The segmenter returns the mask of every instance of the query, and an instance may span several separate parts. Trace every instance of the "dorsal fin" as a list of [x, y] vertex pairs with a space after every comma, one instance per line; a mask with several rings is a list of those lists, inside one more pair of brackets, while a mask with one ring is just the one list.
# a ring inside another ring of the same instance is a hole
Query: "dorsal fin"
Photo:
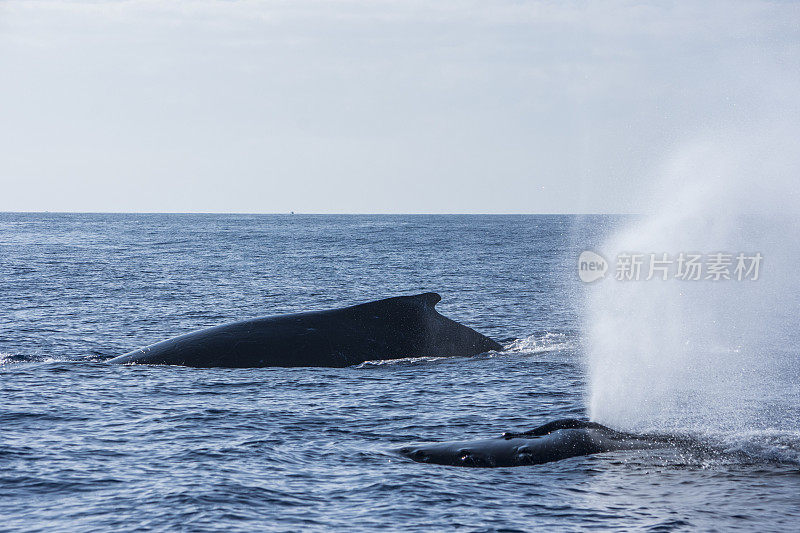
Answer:
[[386, 308], [387, 304], [392, 307], [400, 305], [404, 308], [407, 306], [427, 308], [433, 310], [435, 306], [442, 298], [438, 293], [432, 292], [428, 292], [415, 295], [400, 296], [392, 297], [356, 305], [347, 309], [371, 308], [375, 306]]
[[434, 308], [436, 304], [441, 301], [442, 297], [438, 293], [432, 292], [423, 293], [412, 297], [420, 299], [427, 305]]

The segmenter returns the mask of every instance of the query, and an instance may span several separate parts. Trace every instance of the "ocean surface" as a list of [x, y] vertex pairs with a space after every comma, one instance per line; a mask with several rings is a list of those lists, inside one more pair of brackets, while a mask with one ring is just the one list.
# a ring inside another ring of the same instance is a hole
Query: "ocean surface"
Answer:
[[[532, 216], [366, 216], [92, 214], [3, 214], [0, 224], [0, 530], [20, 532], [114, 530], [250, 531], [363, 530], [441, 531], [459, 527], [466, 531], [601, 530], [798, 531], [800, 520], [800, 423], [764, 421], [758, 447], [727, 443], [729, 453], [708, 454], [676, 449], [604, 453], [536, 466], [493, 469], [475, 469], [416, 464], [394, 453], [408, 443], [493, 437], [507, 430], [524, 430], [558, 418], [587, 416], [587, 382], [581, 309], [586, 297], [574, 265], [579, 251], [596, 245], [621, 221], [614, 217]], [[335, 307], [428, 290], [443, 295], [438, 311], [500, 341], [508, 350], [474, 357], [370, 362], [351, 368], [204, 369], [107, 365], [106, 359], [183, 332], [256, 316]], [[800, 406], [799, 389], [780, 392], [783, 400]], [[771, 402], [769, 384], [764, 386], [764, 403]]]

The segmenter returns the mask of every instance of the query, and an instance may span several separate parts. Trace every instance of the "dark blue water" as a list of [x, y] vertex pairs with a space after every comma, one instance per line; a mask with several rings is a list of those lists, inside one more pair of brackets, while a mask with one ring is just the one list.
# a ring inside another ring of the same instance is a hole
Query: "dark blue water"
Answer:
[[[616, 221], [601, 217], [518, 216], [332, 216], [0, 214], [0, 529], [13, 531], [138, 529], [204, 531], [397, 529], [429, 531], [461, 526], [468, 530], [607, 529], [797, 530], [800, 525], [800, 468], [782, 452], [800, 450], [800, 433], [776, 435], [772, 449], [710, 457], [681, 450], [614, 452], [536, 466], [505, 469], [467, 469], [417, 464], [395, 455], [392, 450], [412, 442], [490, 437], [505, 430], [528, 428], [561, 417], [586, 415], [580, 310], [583, 293], [573, 267], [577, 251], [598, 242]], [[442, 293], [439, 311], [505, 343], [511, 350], [469, 358], [369, 363], [346, 369], [201, 369], [107, 365], [105, 359], [170, 336], [233, 320], [270, 314], [334, 307], [423, 290]]]

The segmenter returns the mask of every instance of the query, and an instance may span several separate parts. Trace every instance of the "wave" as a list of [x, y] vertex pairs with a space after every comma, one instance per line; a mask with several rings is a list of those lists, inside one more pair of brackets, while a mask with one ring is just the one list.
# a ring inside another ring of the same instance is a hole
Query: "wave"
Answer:
[[355, 366], [354, 368], [365, 368], [381, 366], [411, 364], [432, 362], [450, 359], [452, 359], [447, 357], [426, 357], [411, 357], [396, 359], [374, 360], [366, 361]]
[[23, 355], [0, 352], [0, 366], [3, 366], [16, 363], [33, 362], [44, 360], [37, 358]]
[[719, 437], [726, 454], [735, 457], [740, 458], [744, 461], [787, 464], [800, 467], [800, 431], [788, 430], [754, 430], [754, 431], [725, 435]]
[[532, 354], [571, 349], [576, 346], [576, 342], [565, 333], [557, 332], [546, 332], [543, 334], [533, 334], [527, 337], [514, 340], [505, 347], [504, 354]]
[[89, 356], [73, 357], [32, 354], [17, 354], [0, 352], [0, 367], [14, 364], [31, 363], [50, 363], [73, 362], [96, 362], [104, 359], [95, 356]]

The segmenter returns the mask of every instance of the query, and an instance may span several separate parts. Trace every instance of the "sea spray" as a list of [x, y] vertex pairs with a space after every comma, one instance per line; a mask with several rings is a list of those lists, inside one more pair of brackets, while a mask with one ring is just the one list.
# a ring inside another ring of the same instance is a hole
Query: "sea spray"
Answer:
[[[607, 277], [589, 286], [585, 317], [589, 415], [592, 419], [619, 428], [737, 433], [752, 428], [796, 430], [800, 419], [800, 367], [798, 363], [800, 272], [800, 215], [797, 192], [800, 165], [792, 145], [796, 137], [773, 129], [742, 135], [719, 133], [679, 149], [659, 173], [659, 187], [652, 196], [651, 214], [636, 217], [613, 234], [600, 249], [611, 265]], [[662, 256], [665, 252], [674, 261], [680, 253], [702, 254], [705, 260], [717, 253], [732, 254], [731, 279], [712, 280], [704, 270], [699, 280], [677, 280], [674, 263], [666, 281], [656, 274], [650, 281], [646, 263], [638, 280], [616, 280], [618, 260], [624, 253]], [[757, 279], [737, 279], [733, 272], [737, 253], [763, 256]]]

